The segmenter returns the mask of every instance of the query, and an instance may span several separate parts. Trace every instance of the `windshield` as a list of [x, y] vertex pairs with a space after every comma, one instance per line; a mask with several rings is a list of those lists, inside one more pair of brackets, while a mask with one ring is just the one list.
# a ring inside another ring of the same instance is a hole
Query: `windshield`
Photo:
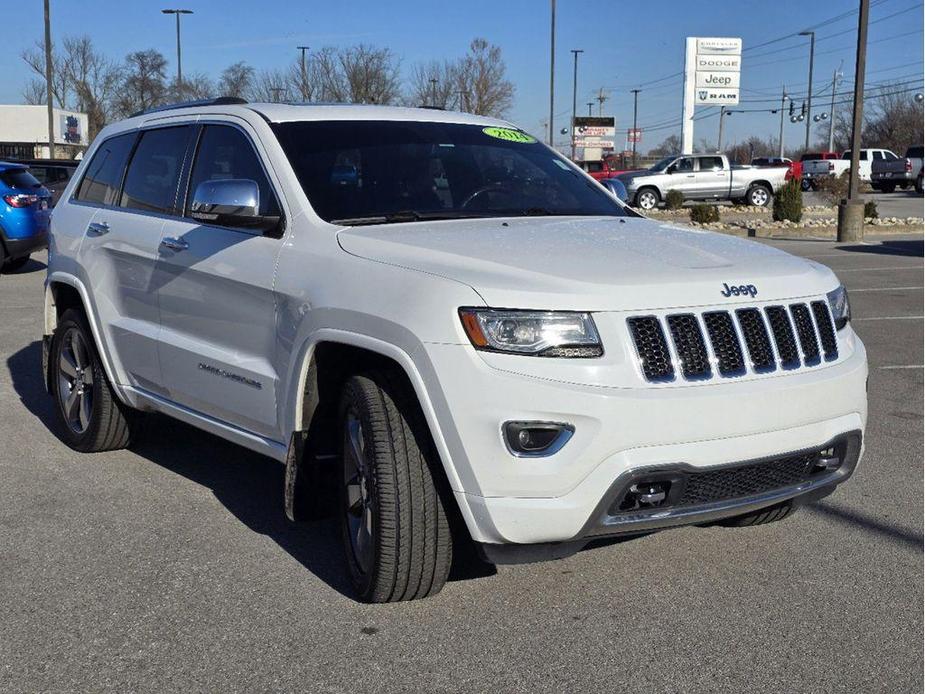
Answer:
[[346, 224], [366, 224], [416, 220], [533, 215], [629, 215], [615, 199], [534, 138], [516, 130], [475, 125], [405, 121], [319, 121], [276, 124], [272, 125], [303, 189], [317, 214], [328, 222]]
[[651, 166], [649, 170], [654, 172], [661, 171], [667, 168], [667, 166], [675, 160], [678, 156], [670, 156], [658, 161], [655, 165]]

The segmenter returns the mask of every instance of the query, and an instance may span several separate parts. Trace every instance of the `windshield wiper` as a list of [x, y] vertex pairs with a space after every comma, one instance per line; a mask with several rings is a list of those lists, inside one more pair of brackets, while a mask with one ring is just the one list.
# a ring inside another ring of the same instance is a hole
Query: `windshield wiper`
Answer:
[[349, 218], [333, 219], [330, 223], [348, 226], [375, 225], [379, 224], [458, 219], [477, 218], [485, 217], [485, 214], [451, 210], [432, 212], [419, 212], [415, 210], [404, 210], [384, 215], [377, 215]]

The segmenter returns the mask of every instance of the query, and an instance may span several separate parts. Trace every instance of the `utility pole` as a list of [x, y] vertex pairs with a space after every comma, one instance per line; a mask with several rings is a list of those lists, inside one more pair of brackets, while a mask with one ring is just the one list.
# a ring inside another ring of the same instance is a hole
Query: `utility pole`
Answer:
[[641, 90], [639, 88], [631, 90], [634, 96], [633, 125], [633, 139], [632, 143], [633, 161], [633, 169], [636, 169], [637, 163], [637, 149], [638, 131], [637, 126], [638, 104], [638, 95]]
[[592, 110], [593, 102], [587, 102], [588, 110], [588, 117], [591, 117], [592, 115]]
[[44, 16], [45, 50], [46, 94], [47, 111], [48, 143], [49, 151], [48, 156], [49, 160], [54, 158], [54, 128], [53, 105], [53, 72], [50, 15], [50, 0], [44, 0]]
[[570, 127], [571, 141], [571, 158], [574, 162], [576, 152], [575, 137], [576, 139], [575, 125], [577, 102], [577, 74], [578, 58], [579, 54], [585, 52], [581, 49], [571, 49], [574, 58], [573, 79], [573, 98], [572, 119]]
[[784, 120], [785, 116], [784, 109], [785, 103], [788, 98], [784, 85], [782, 85], [782, 91], [780, 111], [780, 120], [779, 143], [779, 157], [784, 158]]
[[598, 96], [596, 98], [599, 104], [599, 116], [603, 116], [603, 106], [606, 101], [610, 98], [604, 94], [604, 87], [600, 88]]
[[840, 74], [841, 64], [838, 69], [833, 72], [833, 78], [831, 98], [829, 114], [830, 123], [829, 128], [829, 134], [828, 151], [833, 151], [834, 143], [835, 104], [836, 84]]
[[432, 78], [428, 81], [431, 83], [432, 91], [432, 106], [437, 107], [437, 89], [438, 79]]
[[848, 198], [839, 204], [837, 238], [838, 242], [863, 241], [864, 205], [859, 194], [859, 170], [861, 135], [863, 124], [863, 100], [866, 63], [866, 53], [870, 0], [860, 0], [857, 40], [851, 145], [851, 160], [849, 172], [849, 185]]
[[180, 14], [192, 14], [193, 10], [183, 9], [162, 9], [162, 14], [174, 14], [176, 18], [177, 57], [177, 82], [178, 92], [182, 85], [181, 51], [180, 30]]
[[551, 23], [550, 46], [550, 88], [549, 99], [548, 146], [554, 147], [554, 85], [555, 63], [555, 28], [556, 0], [551, 0]]
[[811, 105], [813, 85], [813, 71], [814, 55], [815, 31], [804, 31], [799, 33], [800, 36], [810, 36], [809, 80], [807, 100], [805, 138], [804, 151], [808, 151], [810, 146], [811, 112]]
[[726, 109], [725, 105], [721, 105], [721, 108], [719, 122], [719, 129], [717, 147], [717, 153], [722, 153], [723, 130], [724, 122], [726, 114]]
[[306, 53], [309, 49], [309, 46], [297, 46], [297, 50], [300, 50], [301, 54], [300, 66], [301, 78], [301, 83], [300, 88], [301, 88], [303, 103], [308, 100], [307, 78], [306, 65]]

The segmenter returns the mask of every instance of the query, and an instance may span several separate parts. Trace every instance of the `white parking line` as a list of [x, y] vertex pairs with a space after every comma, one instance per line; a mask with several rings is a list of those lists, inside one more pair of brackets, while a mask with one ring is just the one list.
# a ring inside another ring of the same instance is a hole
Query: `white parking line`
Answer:
[[925, 289], [923, 286], [907, 286], [903, 287], [887, 287], [851, 289], [849, 290], [851, 294], [855, 294], [861, 292], [895, 291], [908, 290], [920, 290]]
[[876, 367], [879, 369], [889, 370], [906, 369], [922, 369], [924, 365], [888, 365]]
[[845, 252], [838, 254], [804, 255], [803, 257], [814, 260], [818, 259], [827, 258], [860, 259], [868, 260], [873, 256], [897, 256], [922, 257], [920, 253], [915, 252], [885, 251], [881, 253], [857, 253]]
[[892, 320], [922, 320], [925, 316], [918, 315], [920, 316], [881, 316], [877, 317], [855, 318], [853, 316], [852, 321], [869, 321]]

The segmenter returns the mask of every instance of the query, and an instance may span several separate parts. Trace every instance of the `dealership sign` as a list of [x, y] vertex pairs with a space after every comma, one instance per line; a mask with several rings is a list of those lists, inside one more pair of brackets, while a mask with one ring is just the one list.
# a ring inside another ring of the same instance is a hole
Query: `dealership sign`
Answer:
[[741, 38], [715, 37], [687, 37], [686, 44], [682, 136], [682, 153], [691, 153], [693, 148], [693, 121], [695, 105], [720, 105], [729, 106], [738, 104], [739, 100], [742, 42]]

